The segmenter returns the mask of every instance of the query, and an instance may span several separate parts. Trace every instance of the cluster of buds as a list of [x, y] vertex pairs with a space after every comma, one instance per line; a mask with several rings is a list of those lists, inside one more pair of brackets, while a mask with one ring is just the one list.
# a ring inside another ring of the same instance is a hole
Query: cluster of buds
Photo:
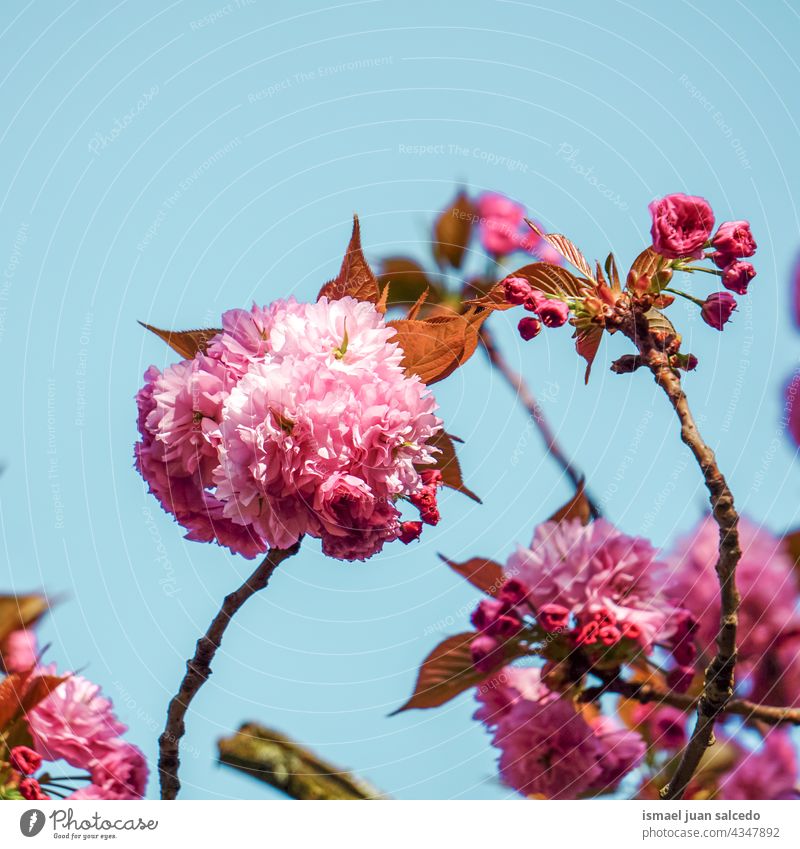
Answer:
[[[701, 317], [709, 326], [721, 331], [736, 309], [736, 300], [730, 292], [745, 296], [756, 273], [754, 265], [743, 260], [754, 255], [757, 247], [748, 221], [740, 220], [723, 222], [712, 236], [714, 225], [714, 213], [705, 198], [677, 193], [652, 202], [649, 207], [652, 218], [652, 250], [668, 260], [663, 269], [692, 272], [701, 271], [719, 276], [726, 291], [713, 292], [703, 300], [676, 290], [672, 291], [698, 304], [701, 309]], [[710, 260], [717, 269], [691, 266], [691, 260]]]
[[40, 769], [43, 759], [41, 755], [27, 746], [20, 745], [11, 749], [9, 756], [9, 765], [12, 772], [12, 784], [16, 784], [16, 789], [23, 798], [30, 801], [37, 801], [46, 800], [50, 798], [42, 789], [39, 781], [32, 776]]
[[511, 276], [504, 280], [504, 291], [507, 302], [514, 305], [521, 305], [526, 310], [539, 317], [526, 317], [520, 320], [518, 327], [519, 334], [525, 341], [529, 341], [539, 334], [543, 325], [550, 328], [563, 326], [569, 318], [569, 306], [565, 301], [555, 298], [549, 297], [539, 290], [532, 287], [528, 281], [522, 277]]
[[[505, 658], [506, 654], [519, 654], [508, 649], [517, 644], [523, 647], [523, 653], [538, 654], [548, 661], [548, 668], [571, 669], [579, 676], [592, 669], [605, 670], [617, 669], [647, 648], [647, 639], [639, 623], [622, 619], [608, 607], [600, 606], [574, 611], [560, 604], [550, 603], [535, 607], [531, 599], [531, 590], [525, 582], [516, 576], [506, 580], [494, 597], [482, 600], [472, 614], [471, 621], [477, 633], [470, 645], [474, 667], [482, 672], [492, 672]], [[693, 619], [684, 611], [676, 612], [677, 619], [673, 622], [670, 637], [660, 644], [670, 652], [674, 668], [670, 676], [679, 691], [685, 691], [693, 675], [693, 664], [696, 658]]]
[[410, 496], [409, 500], [419, 511], [421, 521], [404, 521], [400, 527], [400, 541], [407, 545], [420, 537], [424, 524], [435, 526], [439, 523], [440, 517], [437, 500], [437, 490], [444, 485], [443, 477], [441, 471], [437, 469], [427, 469], [421, 472], [422, 486], [417, 492]]

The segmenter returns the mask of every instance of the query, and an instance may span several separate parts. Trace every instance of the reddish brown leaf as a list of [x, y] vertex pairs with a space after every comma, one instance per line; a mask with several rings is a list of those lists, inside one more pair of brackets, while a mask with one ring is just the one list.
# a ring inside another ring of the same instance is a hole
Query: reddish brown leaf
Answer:
[[197, 352], [204, 352], [212, 338], [223, 331], [219, 329], [200, 329], [184, 331], [171, 331], [161, 329], [140, 321], [140, 325], [152, 332], [164, 341], [179, 354], [186, 359], [192, 359]]
[[441, 471], [444, 485], [466, 495], [478, 503], [482, 503], [479, 497], [465, 485], [456, 452], [454, 441], [462, 441], [440, 430], [435, 436], [428, 440], [428, 444], [441, 450], [436, 456], [435, 464], [420, 465], [417, 467], [420, 472], [426, 469], [437, 469]]
[[588, 383], [592, 366], [602, 340], [603, 334], [603, 328], [587, 319], [577, 321], [575, 333], [577, 353], [586, 360], [587, 364], [585, 375], [585, 383]]
[[477, 557], [461, 563], [452, 561], [440, 554], [439, 558], [475, 587], [493, 597], [502, 586], [505, 580], [505, 576], [501, 565], [489, 559]]
[[49, 600], [43, 595], [34, 593], [26, 595], [0, 595], [0, 648], [7, 637], [14, 631], [34, 625], [49, 609]]
[[0, 733], [12, 723], [21, 709], [25, 685], [30, 672], [25, 673], [11, 673], [0, 681]]
[[476, 216], [475, 207], [462, 189], [451, 204], [438, 217], [434, 225], [432, 251], [437, 264], [441, 266], [449, 265], [455, 268], [460, 268], [463, 262], [466, 250], [468, 246]]
[[627, 284], [630, 287], [641, 277], [651, 278], [666, 262], [665, 258], [656, 252], [649, 246], [637, 256], [632, 265], [628, 275]]
[[676, 336], [677, 332], [674, 326], [668, 318], [661, 312], [655, 308], [651, 308], [645, 313], [651, 332], [660, 332], [669, 335]]
[[[532, 287], [548, 295], [562, 297], [571, 297], [576, 298], [583, 297], [589, 293], [588, 284], [574, 275], [565, 268], [546, 262], [537, 262], [522, 267], [512, 272], [507, 276], [524, 277]], [[503, 282], [502, 280], [491, 289], [487, 295], [469, 302], [477, 306], [485, 307], [502, 310], [511, 308], [512, 304], [506, 303]]]
[[581, 481], [573, 497], [560, 508], [551, 516], [549, 521], [560, 523], [567, 520], [579, 519], [583, 525], [588, 525], [591, 520], [591, 508], [588, 500], [585, 495], [583, 481]]
[[428, 296], [428, 291], [427, 289], [421, 293], [414, 304], [409, 309], [406, 318], [410, 320], [414, 320], [418, 317], [423, 305], [426, 301]]
[[350, 296], [358, 300], [371, 302], [377, 304], [380, 299], [380, 294], [378, 282], [364, 256], [361, 244], [360, 226], [357, 214], [354, 218], [353, 232], [338, 275], [322, 287], [317, 298], [325, 296], [332, 300], [337, 300], [346, 296]]
[[546, 234], [539, 229], [536, 224], [526, 219], [526, 222], [536, 234], [547, 242], [565, 259], [589, 279], [594, 280], [592, 269], [588, 261], [582, 253], [569, 238], [561, 234], [554, 233], [550, 234]]
[[22, 709], [24, 714], [33, 709], [46, 698], [61, 684], [70, 676], [60, 676], [54, 675], [42, 674], [31, 678], [25, 691], [22, 701]]
[[448, 638], [438, 645], [426, 658], [421, 665], [413, 694], [409, 700], [391, 715], [415, 708], [419, 709], [436, 707], [444, 704], [468, 689], [479, 684], [487, 677], [507, 663], [518, 650], [510, 647], [506, 653], [503, 649], [497, 651], [498, 658], [496, 669], [486, 672], [479, 672], [473, 666], [469, 644], [476, 636], [475, 632], [466, 632]]
[[417, 374], [425, 384], [431, 384], [443, 379], [465, 362], [476, 351], [480, 326], [489, 314], [489, 310], [479, 310], [473, 307], [462, 315], [453, 314], [436, 316], [424, 320], [404, 319], [387, 322], [396, 332], [395, 340], [404, 352], [403, 364], [407, 374]]

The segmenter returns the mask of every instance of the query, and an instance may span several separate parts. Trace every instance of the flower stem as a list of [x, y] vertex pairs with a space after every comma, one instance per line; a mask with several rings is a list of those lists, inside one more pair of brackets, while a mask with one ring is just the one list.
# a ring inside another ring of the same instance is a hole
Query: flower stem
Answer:
[[674, 270], [689, 272], [700, 272], [714, 275], [719, 277], [723, 276], [723, 272], [719, 270], [715, 269], [706, 268], [698, 266], [676, 266]]
[[174, 800], [177, 796], [181, 785], [177, 774], [180, 766], [179, 743], [185, 732], [185, 716], [191, 702], [211, 674], [211, 664], [228, 625], [232, 618], [250, 597], [260, 590], [266, 587], [273, 573], [280, 563], [297, 553], [300, 546], [300, 541], [289, 549], [272, 549], [248, 579], [238, 589], [226, 596], [220, 609], [210, 624], [208, 630], [197, 642], [194, 656], [187, 661], [186, 670], [178, 691], [169, 704], [165, 729], [159, 738], [159, 758], [158, 765], [161, 788], [161, 799]]
[[702, 307], [704, 305], [704, 301], [692, 295], [681, 290], [669, 287], [665, 287], [663, 291], [680, 296]]
[[[576, 490], [585, 478], [568, 458], [560, 446], [544, 414], [541, 406], [519, 373], [513, 370], [500, 351], [493, 335], [485, 323], [481, 329], [480, 334], [484, 350], [492, 366], [501, 374], [512, 389], [538, 429], [545, 443], [548, 452], [567, 476]], [[601, 514], [600, 509], [585, 491], [592, 517], [597, 519]]]

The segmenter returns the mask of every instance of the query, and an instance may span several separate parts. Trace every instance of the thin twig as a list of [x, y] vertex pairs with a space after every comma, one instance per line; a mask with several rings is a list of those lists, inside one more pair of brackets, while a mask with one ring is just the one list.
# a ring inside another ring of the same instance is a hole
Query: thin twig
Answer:
[[[668, 705], [687, 712], [698, 709], [699, 697], [663, 689], [652, 684], [627, 681], [613, 677], [597, 687], [587, 688], [581, 696], [581, 701], [595, 701], [605, 694], [612, 693], [646, 704]], [[748, 721], [760, 721], [769, 725], [788, 724], [800, 725], [800, 708], [770, 706], [758, 704], [744, 699], [730, 699], [723, 710], [724, 714], [744, 717]]]
[[251, 776], [279, 790], [291, 798], [299, 800], [364, 800], [383, 799], [387, 797], [363, 779], [326, 761], [308, 749], [279, 732], [255, 723], [245, 723], [234, 735], [218, 740], [219, 762]]
[[[523, 377], [511, 367], [499, 349], [495, 339], [487, 324], [483, 324], [480, 333], [484, 350], [490, 363], [505, 379], [537, 427], [545, 443], [548, 452], [571, 481], [574, 487], [578, 489], [584, 478], [568, 458], [560, 446], [545, 416], [541, 406], [527, 385]], [[584, 490], [592, 517], [597, 519], [601, 514], [600, 509]]]
[[181, 787], [178, 774], [180, 764], [179, 753], [179, 743], [185, 732], [185, 715], [192, 700], [211, 674], [211, 664], [228, 625], [235, 614], [253, 594], [267, 586], [271, 576], [279, 564], [296, 553], [300, 546], [299, 542], [288, 549], [272, 549], [248, 579], [236, 590], [225, 597], [221, 608], [212, 621], [206, 632], [197, 642], [194, 656], [187, 661], [185, 674], [178, 691], [169, 704], [165, 729], [159, 738], [159, 760], [158, 765], [161, 788], [161, 799], [174, 800]]
[[679, 373], [672, 368], [665, 348], [669, 341], [651, 332], [647, 317], [634, 307], [632, 326], [622, 326], [623, 331], [635, 342], [643, 361], [667, 396], [681, 424], [681, 439], [689, 447], [701, 470], [709, 493], [713, 516], [719, 528], [720, 542], [716, 570], [720, 587], [721, 612], [716, 654], [705, 671], [704, 689], [697, 703], [697, 722], [671, 782], [661, 790], [664, 799], [681, 799], [696, 770], [704, 753], [714, 741], [714, 727], [717, 717], [724, 712], [733, 695], [735, 666], [737, 661], [736, 636], [738, 621], [739, 596], [735, 581], [735, 571], [741, 556], [738, 533], [739, 517], [735, 509], [733, 496], [719, 468], [713, 451], [702, 439], [683, 390]]

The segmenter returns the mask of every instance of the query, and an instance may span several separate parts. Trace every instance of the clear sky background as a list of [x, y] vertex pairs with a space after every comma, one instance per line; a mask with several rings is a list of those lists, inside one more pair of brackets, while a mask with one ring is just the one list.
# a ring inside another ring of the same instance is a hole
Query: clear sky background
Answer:
[[[671, 311], [701, 365], [685, 385], [743, 512], [779, 532], [799, 523], [800, 464], [780, 427], [783, 384], [799, 361], [800, 339], [789, 317], [789, 278], [798, 249], [800, 70], [796, 58], [800, 14], [787, 2], [460, 2], [269, 3], [264, 0], [92, 3], [5, 0], [0, 13], [0, 266], [0, 354], [4, 368], [0, 495], [0, 587], [20, 591], [42, 588], [65, 599], [40, 630], [50, 658], [101, 683], [152, 762], [167, 702], [182, 674], [185, 659], [225, 595], [253, 566], [218, 547], [186, 542], [132, 470], [136, 392], [147, 365], [165, 366], [175, 356], [135, 320], [179, 328], [215, 325], [222, 310], [291, 295], [308, 300], [337, 269], [357, 210], [368, 257], [401, 252], [426, 254], [430, 220], [461, 181], [475, 192], [490, 189], [512, 194], [549, 228], [568, 232], [591, 258], [612, 249], [626, 266], [648, 241], [650, 199], [677, 190], [706, 196], [721, 219], [749, 217], [759, 244], [757, 278], [730, 328], [718, 334], [681, 306]], [[470, 719], [474, 704], [468, 695], [437, 711], [387, 717], [409, 694], [419, 662], [438, 640], [464, 628], [477, 594], [436, 559], [481, 554], [504, 559], [570, 492], [512, 394], [479, 354], [435, 392], [449, 430], [467, 440], [460, 453], [468, 484], [485, 499], [482, 507], [453, 492], [442, 497], [442, 523], [409, 548], [396, 544], [364, 566], [327, 561], [312, 540], [237, 617], [189, 719], [183, 773], [186, 798], [267, 798], [271, 791], [214, 763], [215, 740], [247, 719], [274, 725], [400, 798], [503, 798], [487, 733]], [[706, 503], [698, 471], [683, 448], [666, 402], [646, 375], [613, 376], [607, 364], [627, 349], [623, 339], [604, 343], [588, 388], [566, 329], [522, 344], [508, 315], [492, 318], [506, 356], [524, 372], [564, 444], [614, 523], [663, 545], [697, 521]]]

